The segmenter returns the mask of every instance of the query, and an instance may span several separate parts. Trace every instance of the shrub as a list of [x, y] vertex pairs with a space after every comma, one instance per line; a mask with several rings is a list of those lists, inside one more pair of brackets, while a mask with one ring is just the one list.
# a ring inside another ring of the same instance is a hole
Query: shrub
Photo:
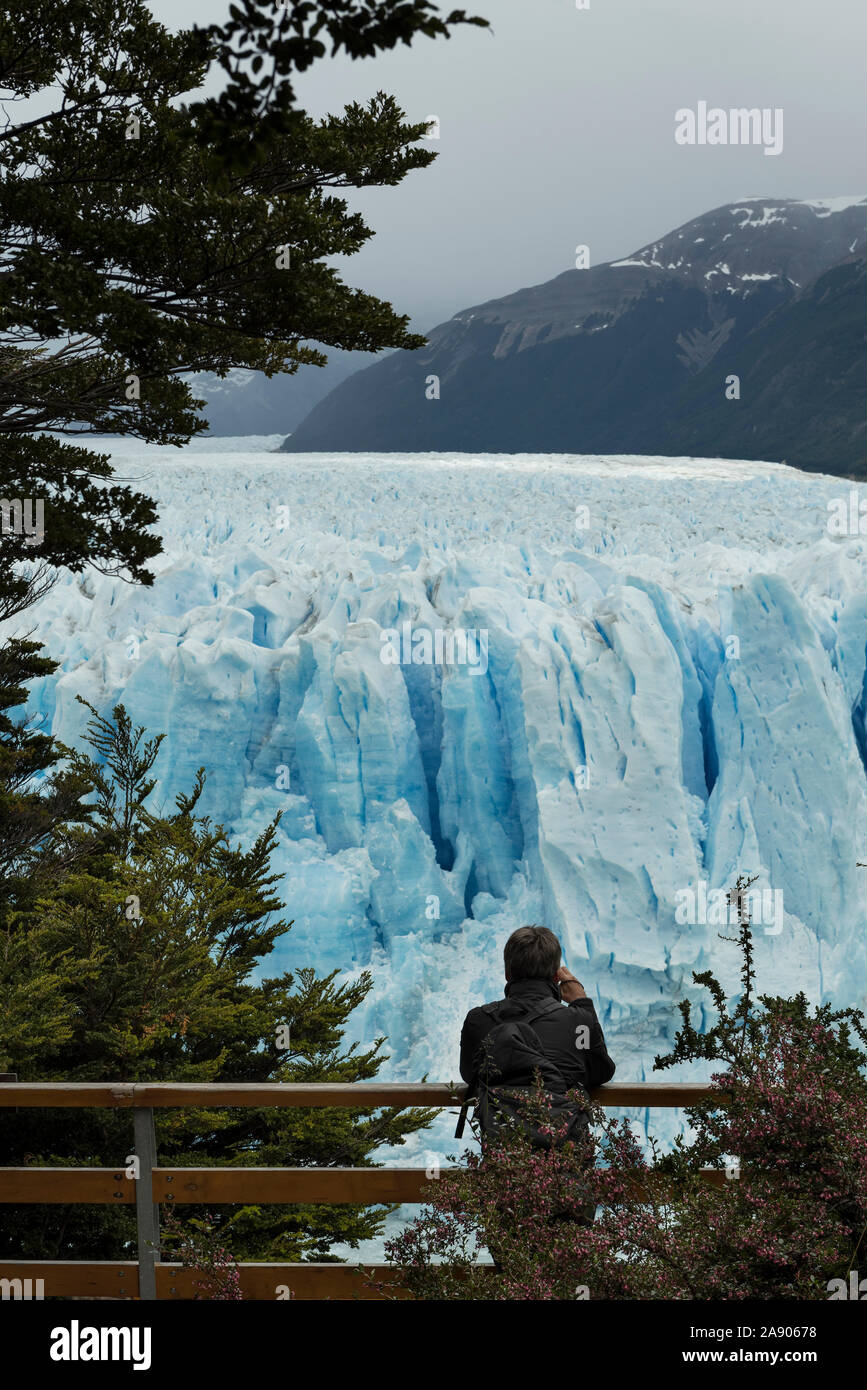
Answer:
[[[789, 999], [755, 994], [752, 934], [748, 915], [743, 915], [737, 940], [742, 954], [741, 993], [733, 1006], [710, 971], [692, 977], [710, 991], [718, 1021], [702, 1035], [692, 1027], [689, 1002], [680, 1003], [682, 1023], [669, 1056], [655, 1059], [656, 1069], [699, 1060], [723, 1064], [711, 1074], [711, 1097], [687, 1110], [693, 1133], [663, 1156], [652, 1140], [648, 1156], [624, 1119], [614, 1120], [592, 1106], [593, 1129], [586, 1145], [538, 1150], [517, 1130], [464, 1156], [464, 1167], [445, 1173], [428, 1188], [426, 1210], [386, 1246], [389, 1258], [404, 1268], [401, 1285], [415, 1297], [443, 1299], [827, 1299], [831, 1279], [845, 1277], [867, 1253], [867, 1093], [864, 1016], [859, 1010], [810, 1005], [803, 993]], [[723, 1186], [710, 1186], [700, 1175], [708, 1165], [727, 1174]], [[476, 1264], [486, 1246], [496, 1264]], [[534, 1104], [544, 1108], [546, 1098], [539, 1084]], [[595, 1208], [595, 1221], [583, 1225], [581, 1218]]]
[[243, 1297], [240, 1285], [240, 1271], [226, 1248], [210, 1213], [201, 1218], [189, 1218], [183, 1228], [174, 1212], [163, 1216], [163, 1228], [160, 1252], [165, 1259], [178, 1262], [185, 1268], [193, 1270], [198, 1276], [194, 1281], [196, 1299], [231, 1301], [241, 1301]]

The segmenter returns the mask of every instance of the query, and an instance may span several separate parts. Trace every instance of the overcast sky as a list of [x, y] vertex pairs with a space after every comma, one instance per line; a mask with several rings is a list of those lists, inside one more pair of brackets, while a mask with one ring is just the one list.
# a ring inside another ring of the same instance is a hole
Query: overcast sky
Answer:
[[[448, 41], [418, 40], [412, 47], [368, 61], [325, 60], [297, 81], [306, 108], [317, 115], [385, 89], [415, 118], [439, 117], [438, 161], [395, 187], [349, 194], [377, 234], [364, 251], [344, 263], [346, 280], [391, 301], [423, 332], [463, 308], [544, 281], [574, 266], [576, 244], [588, 244], [592, 264], [618, 258], [711, 208], [747, 195], [822, 197], [867, 193], [865, 161], [867, 6], [860, 0], [590, 0], [590, 10], [577, 10], [573, 0], [460, 0], [466, 9], [492, 20], [493, 33], [468, 28]], [[703, 101], [718, 107], [783, 108], [783, 153], [771, 157], [755, 146], [680, 146], [674, 141], [675, 111]], [[219, 0], [151, 0], [152, 13], [169, 27], [218, 20], [225, 10]]]

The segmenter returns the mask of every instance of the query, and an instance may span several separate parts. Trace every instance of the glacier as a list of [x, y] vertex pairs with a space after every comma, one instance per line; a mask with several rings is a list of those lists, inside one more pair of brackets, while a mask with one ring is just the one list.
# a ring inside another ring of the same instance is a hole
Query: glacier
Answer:
[[[782, 896], [781, 930], [756, 926], [759, 989], [866, 1006], [867, 962], [862, 860], [867, 859], [867, 595], [864, 536], [830, 534], [828, 512], [855, 484], [770, 463], [638, 457], [278, 454], [279, 436], [195, 441], [181, 451], [117, 439], [99, 441], [122, 477], [157, 499], [164, 549], [150, 590], [94, 573], [64, 574], [26, 622], [62, 669], [33, 687], [28, 711], [63, 741], [81, 745], [84, 720], [78, 693], [106, 714], [119, 701], [149, 733], [164, 732], [154, 801], [166, 805], [206, 767], [204, 810], [246, 843], [282, 811], [275, 865], [293, 927], [266, 967], [373, 972], [376, 987], [353, 1020], [353, 1038], [387, 1037], [389, 1079], [456, 1079], [460, 1025], [466, 1009], [502, 994], [502, 944], [517, 924], [546, 923], [561, 937], [565, 959], [594, 999], [621, 1079], [653, 1079], [653, 1055], [667, 1050], [679, 1021], [675, 1001], [688, 995], [705, 1007], [690, 972], [711, 967], [736, 993], [738, 956], [722, 925], [678, 921], [677, 902], [698, 884], [729, 890], [740, 872]], [[384, 662], [383, 632], [411, 631], [486, 633], [486, 665]], [[443, 1153], [448, 1119], [418, 1142]], [[653, 1116], [652, 1132], [670, 1135], [674, 1113]]]

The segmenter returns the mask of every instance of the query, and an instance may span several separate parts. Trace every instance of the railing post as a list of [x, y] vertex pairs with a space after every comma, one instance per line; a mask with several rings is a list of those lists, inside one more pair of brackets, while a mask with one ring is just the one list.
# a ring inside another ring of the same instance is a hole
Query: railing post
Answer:
[[150, 1301], [156, 1300], [156, 1264], [159, 1259], [159, 1207], [153, 1198], [153, 1171], [157, 1164], [156, 1146], [153, 1109], [149, 1107], [134, 1108], [134, 1142], [135, 1154], [138, 1159], [138, 1177], [136, 1181], [136, 1216], [137, 1226], [139, 1299]]
[[[17, 1083], [18, 1079], [18, 1073], [0, 1073], [0, 1083], [7, 1082]], [[12, 1114], [17, 1114], [17, 1108], [13, 1108]]]

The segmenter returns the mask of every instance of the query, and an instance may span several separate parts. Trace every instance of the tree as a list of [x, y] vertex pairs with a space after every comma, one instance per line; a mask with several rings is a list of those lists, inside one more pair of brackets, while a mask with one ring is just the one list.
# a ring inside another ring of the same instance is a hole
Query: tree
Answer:
[[[419, 34], [448, 34], [457, 23], [483, 23], [457, 11], [441, 20], [428, 0], [411, 3], [334, 0], [283, 6], [232, 6], [230, 22], [171, 35], [152, 19], [142, 0], [32, 0], [11, 6], [0, 20], [0, 93], [12, 101], [39, 96], [48, 109], [11, 122], [0, 133], [0, 243], [0, 434], [19, 439], [39, 429], [134, 434], [148, 440], [179, 444], [204, 428], [184, 374], [248, 367], [271, 374], [326, 359], [305, 341], [362, 350], [421, 345], [390, 305], [345, 285], [324, 258], [357, 252], [372, 233], [329, 189], [395, 184], [436, 157], [417, 145], [426, 123], [407, 123], [394, 100], [382, 93], [317, 122], [296, 106], [289, 74], [326, 54], [320, 31], [355, 56], [369, 55]], [[220, 97], [183, 102], [216, 66], [231, 76]], [[268, 52], [271, 70], [257, 78]]]
[[[25, 911], [13, 914], [0, 941], [0, 1067], [38, 1080], [361, 1081], [375, 1076], [385, 1059], [382, 1037], [366, 1048], [341, 1046], [345, 1022], [373, 985], [368, 973], [345, 985], [307, 969], [253, 981], [251, 975], [288, 929], [269, 866], [277, 820], [246, 850], [230, 844], [223, 830], [195, 810], [205, 781], [202, 771], [170, 815], [147, 810], [161, 737], [147, 739], [119, 705], [108, 722], [92, 708], [87, 741], [96, 756], [67, 749], [72, 771], [92, 788], [92, 823], [69, 827], [78, 852], [74, 867]], [[399, 1144], [431, 1119], [428, 1110], [319, 1109], [245, 1109], [157, 1111], [157, 1144], [162, 1164], [185, 1166], [374, 1166], [373, 1152], [382, 1144]], [[357, 1242], [380, 1231], [385, 1211], [351, 1206], [218, 1208], [218, 1230], [235, 1258], [274, 1259], [327, 1258], [335, 1241]], [[23, 1110], [4, 1114], [3, 1164], [124, 1166], [133, 1144], [128, 1112], [77, 1110], [74, 1126], [64, 1111]], [[1, 1209], [0, 1247], [5, 1255], [35, 1258], [118, 1258], [130, 1249], [135, 1225], [127, 1208], [67, 1207]]]
[[[357, 251], [372, 233], [329, 189], [394, 184], [435, 157], [417, 146], [424, 126], [407, 122], [385, 94], [318, 122], [298, 107], [290, 78], [333, 49], [364, 57], [418, 36], [447, 36], [459, 23], [483, 24], [458, 10], [441, 19], [429, 0], [331, 0], [259, 7], [245, 0], [227, 22], [170, 35], [138, 0], [14, 0], [0, 14], [0, 388], [0, 622], [21, 613], [43, 595], [60, 566], [77, 572], [89, 565], [143, 585], [153, 582], [146, 564], [161, 550], [152, 499], [114, 482], [109, 460], [81, 446], [81, 435], [111, 432], [179, 446], [205, 427], [184, 374], [246, 366], [272, 373], [327, 359], [304, 340], [364, 350], [421, 344], [388, 303], [346, 287], [324, 258]], [[81, 818], [75, 787], [58, 773], [50, 739], [11, 713], [25, 701], [27, 684], [57, 669], [19, 632], [0, 651], [0, 923], [36, 882], [37, 867], [57, 873], [52, 832], [69, 818]], [[219, 95], [184, 102], [213, 70], [227, 79]], [[22, 512], [28, 506], [33, 534], [26, 534]], [[68, 433], [75, 442], [63, 442], [45, 432]]]
[[[78, 574], [88, 565], [108, 574], [119, 574], [146, 585], [153, 581], [145, 565], [161, 549], [159, 540], [146, 532], [157, 516], [151, 500], [123, 486], [105, 484], [111, 473], [107, 460], [87, 450], [45, 437], [0, 444], [0, 479], [8, 521], [0, 538], [0, 623], [18, 617], [48, 591], [60, 566]], [[72, 772], [58, 768], [59, 755], [49, 735], [14, 713], [26, 701], [28, 683], [54, 673], [58, 664], [43, 654], [41, 645], [18, 631], [0, 644], [0, 929], [12, 907], [33, 894], [40, 882], [62, 871], [69, 845], [62, 852], [56, 837], [60, 826], [86, 818], [80, 800], [84, 787]], [[34, 507], [34, 491], [43, 493]]]
[[[345, 285], [324, 259], [357, 251], [372, 233], [332, 189], [393, 184], [435, 157], [417, 145], [425, 126], [409, 122], [385, 93], [318, 122], [298, 108], [290, 77], [333, 50], [360, 57], [475, 21], [458, 10], [441, 19], [429, 0], [333, 0], [260, 8], [245, 0], [226, 22], [170, 35], [137, 0], [13, 0], [0, 19], [0, 323], [0, 621], [20, 615], [45, 593], [60, 566], [78, 573], [88, 564], [136, 583], [152, 583], [147, 564], [160, 551], [151, 499], [115, 482], [109, 460], [81, 445], [82, 436], [110, 432], [178, 446], [205, 427], [185, 375], [245, 366], [271, 373], [326, 359], [319, 345], [368, 349], [421, 344], [390, 305]], [[274, 908], [265, 867], [273, 842], [266, 837], [244, 856], [194, 815], [200, 787], [168, 818], [148, 824], [135, 813], [136, 841], [120, 839], [106, 800], [96, 814], [82, 802], [97, 766], [72, 754], [67, 768], [47, 734], [16, 715], [31, 682], [57, 669], [27, 632], [15, 631], [0, 648], [0, 934], [6, 1064], [25, 1073], [57, 1076], [129, 1074], [238, 1075], [374, 1075], [380, 1051], [339, 1053], [342, 1024], [370, 987], [369, 977], [342, 988], [309, 972], [249, 987], [243, 974], [277, 939], [261, 922]], [[188, 901], [164, 927], [171, 950], [159, 1002], [141, 997], [133, 972], [156, 960], [154, 942], [119, 911], [117, 892], [138, 873], [152, 894], [186, 853], [184, 890], [197, 905], [194, 942], [182, 935]], [[259, 1144], [302, 1155], [333, 1145], [352, 1163], [401, 1127], [392, 1117], [354, 1116], [324, 1112], [313, 1139], [302, 1115], [257, 1115]], [[18, 1115], [12, 1149], [85, 1157], [129, 1147], [115, 1117], [93, 1117], [72, 1152], [64, 1116], [44, 1122]], [[364, 1232], [377, 1222], [348, 1210], [317, 1217], [315, 1240], [296, 1213], [242, 1216], [264, 1249], [278, 1228], [294, 1249], [326, 1249], [336, 1231]], [[237, 1162], [250, 1161], [245, 1128], [210, 1114], [201, 1118], [199, 1138], [218, 1129]], [[263, 1041], [291, 1000], [299, 1051], [277, 1058]], [[52, 1243], [33, 1212], [32, 1248], [70, 1249], [85, 1219], [78, 1208]], [[204, 927], [206, 883], [235, 903], [239, 924]], [[99, 1250], [127, 1228], [122, 1213], [104, 1213], [88, 1227]], [[178, 1042], [178, 1006], [196, 980], [198, 1015]], [[226, 85], [218, 95], [184, 101], [212, 71], [222, 71]], [[182, 1145], [189, 1128], [162, 1118], [161, 1140]], [[125, 767], [123, 776], [146, 775], [149, 751]], [[228, 954], [214, 942], [222, 929], [236, 942]], [[119, 716], [117, 738], [136, 741]], [[208, 1029], [224, 1029], [224, 1051]]]

